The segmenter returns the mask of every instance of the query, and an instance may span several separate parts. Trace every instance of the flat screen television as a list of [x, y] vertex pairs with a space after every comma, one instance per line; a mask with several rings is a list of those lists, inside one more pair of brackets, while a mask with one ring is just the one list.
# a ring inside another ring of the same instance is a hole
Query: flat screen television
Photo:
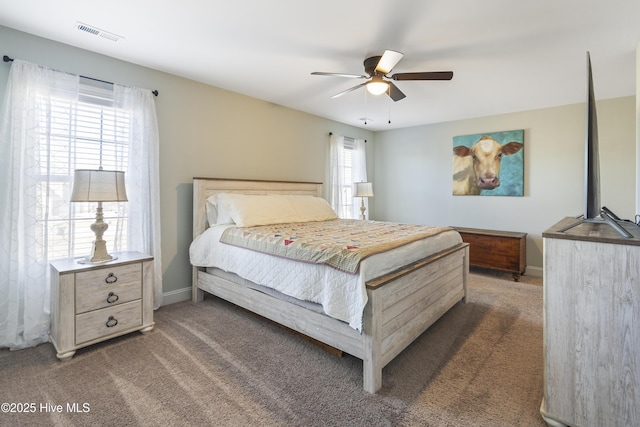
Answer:
[[612, 227], [622, 236], [631, 238], [633, 236], [618, 223], [622, 221], [615, 214], [605, 207], [602, 207], [600, 193], [600, 172], [597, 115], [594, 91], [590, 55], [587, 51], [587, 91], [586, 114], [585, 147], [584, 210], [581, 220], [561, 230], [563, 232], [578, 225], [588, 222], [606, 224]]
[[586, 118], [585, 141], [585, 173], [584, 194], [585, 198], [584, 215], [584, 219], [594, 219], [600, 216], [601, 212], [600, 183], [599, 151], [598, 140], [598, 130], [596, 105], [593, 87], [593, 82], [590, 57], [589, 52], [587, 52], [587, 97]]

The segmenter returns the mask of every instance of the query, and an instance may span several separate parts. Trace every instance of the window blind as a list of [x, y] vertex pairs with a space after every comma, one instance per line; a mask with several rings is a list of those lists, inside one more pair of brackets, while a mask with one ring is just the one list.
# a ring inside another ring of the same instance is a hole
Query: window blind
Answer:
[[[78, 96], [74, 99], [64, 96], [41, 96], [40, 101], [40, 153], [38, 203], [38, 214], [43, 254], [48, 260], [88, 255], [95, 235], [89, 226], [94, 222], [97, 203], [70, 203], [74, 169], [97, 169], [101, 166], [106, 170], [121, 170], [126, 172], [128, 161], [128, 150], [130, 113], [116, 107], [114, 103], [112, 85], [81, 78]], [[127, 249], [127, 203], [103, 203], [104, 221], [110, 225], [105, 235], [110, 253]]]

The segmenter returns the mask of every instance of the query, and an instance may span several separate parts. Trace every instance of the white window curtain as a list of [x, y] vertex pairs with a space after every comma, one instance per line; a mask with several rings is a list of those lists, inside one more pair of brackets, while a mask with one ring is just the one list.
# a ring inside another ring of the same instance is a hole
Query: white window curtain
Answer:
[[332, 207], [340, 217], [344, 217], [345, 206], [347, 206], [347, 196], [344, 191], [345, 182], [344, 181], [344, 137], [339, 135], [330, 135], [329, 165], [329, 172], [327, 181], [328, 187], [328, 201]]
[[[366, 144], [363, 139], [354, 139], [352, 158], [352, 174], [353, 182], [367, 182], [366, 157], [366, 153], [365, 148]], [[360, 218], [361, 213], [360, 209], [362, 201], [361, 197], [356, 199], [352, 204], [352, 218]], [[367, 220], [369, 217], [369, 209], [368, 198], [364, 198], [364, 204], [366, 209], [365, 214]]]
[[159, 135], [154, 96], [150, 90], [118, 85], [114, 85], [114, 100], [117, 107], [126, 110], [131, 114], [127, 173], [126, 180], [127, 201], [129, 214], [128, 223], [127, 243], [129, 251], [136, 251], [149, 254], [154, 256], [154, 308], [159, 308], [163, 300], [162, 289], [161, 241], [160, 204], [159, 163]]
[[[49, 241], [53, 238], [49, 220], [63, 209], [71, 210], [70, 203], [58, 203], [64, 196], [67, 200], [71, 190], [73, 169], [65, 175], [60, 172], [61, 164], [75, 166], [79, 160], [72, 157], [72, 149], [55, 151], [51, 146], [59, 135], [54, 135], [54, 129], [64, 129], [72, 141], [80, 133], [75, 122], [66, 120], [70, 115], [60, 114], [58, 107], [62, 102], [72, 110], [80, 98], [80, 77], [15, 59], [12, 64], [0, 117], [0, 282], [0, 346], [18, 350], [48, 341], [49, 319], [49, 260], [58, 257], [59, 253], [51, 254]], [[126, 180], [128, 196], [127, 243], [121, 250], [140, 250], [155, 256], [155, 306], [161, 305], [160, 232], [158, 194], [158, 135], [153, 95], [148, 91], [114, 85], [113, 96], [114, 107], [130, 112], [127, 176]], [[74, 245], [70, 242], [70, 254]]]
[[[360, 218], [361, 198], [353, 198], [354, 182], [367, 182], [365, 143], [363, 139], [352, 139], [339, 135], [330, 135], [329, 164], [327, 182], [327, 195], [329, 203], [341, 218], [351, 218], [356, 219]], [[365, 197], [366, 215], [368, 219], [368, 202]]]

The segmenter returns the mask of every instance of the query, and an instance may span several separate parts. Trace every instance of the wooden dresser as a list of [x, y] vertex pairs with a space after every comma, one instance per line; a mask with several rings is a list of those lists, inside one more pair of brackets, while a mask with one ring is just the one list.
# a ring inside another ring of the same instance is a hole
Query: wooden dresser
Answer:
[[460, 234], [463, 241], [470, 244], [469, 250], [470, 254], [470, 265], [480, 267], [494, 269], [502, 271], [511, 272], [515, 281], [519, 280], [521, 275], [525, 273], [526, 267], [526, 239], [527, 233], [469, 228], [454, 227]]
[[610, 427], [638, 425], [640, 421], [640, 228], [630, 224], [624, 227], [635, 237], [624, 238], [606, 224], [583, 224], [563, 232], [556, 231], [577, 221], [573, 218], [566, 218], [543, 233], [544, 261], [544, 397], [540, 412], [550, 426], [603, 426]]
[[71, 359], [77, 349], [134, 331], [149, 332], [153, 327], [153, 257], [135, 252], [114, 253], [119, 259], [99, 264], [80, 264], [74, 259], [51, 262], [51, 315], [50, 340], [56, 349], [58, 358], [62, 360]]

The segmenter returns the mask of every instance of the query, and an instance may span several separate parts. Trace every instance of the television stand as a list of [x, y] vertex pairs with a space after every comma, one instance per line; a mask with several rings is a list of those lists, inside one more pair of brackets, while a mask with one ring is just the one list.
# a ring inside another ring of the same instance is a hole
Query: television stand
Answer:
[[613, 228], [586, 224], [567, 233], [557, 232], [575, 222], [577, 218], [565, 218], [542, 233], [544, 250], [543, 282], [544, 308], [544, 331], [543, 335], [544, 371], [543, 402], [541, 414], [549, 426], [603, 426], [618, 427], [638, 424], [640, 417], [640, 394], [637, 389], [640, 381], [640, 336], [637, 332], [640, 319], [640, 227], [621, 223], [634, 237], [622, 238]]
[[604, 206], [600, 213], [600, 216], [595, 218], [583, 218], [579, 221], [573, 224], [571, 224], [557, 231], [560, 232], [564, 232], [572, 228], [585, 223], [605, 224], [610, 226], [618, 232], [622, 236], [626, 238], [631, 238], [634, 236], [622, 227], [618, 222], [621, 220], [605, 207]]

